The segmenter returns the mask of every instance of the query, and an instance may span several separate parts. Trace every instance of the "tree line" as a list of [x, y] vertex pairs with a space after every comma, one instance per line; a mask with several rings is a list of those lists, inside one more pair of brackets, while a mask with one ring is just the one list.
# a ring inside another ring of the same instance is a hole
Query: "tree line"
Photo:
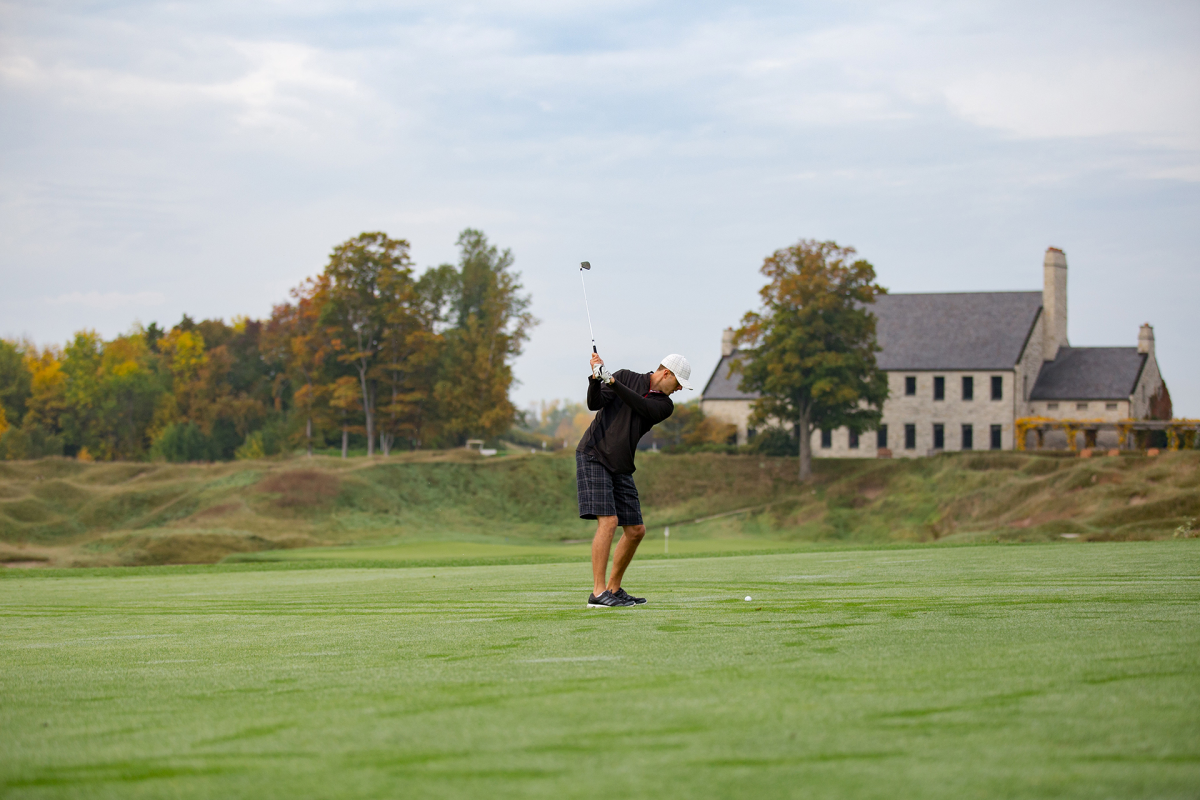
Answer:
[[323, 272], [302, 282], [266, 319], [194, 320], [186, 315], [168, 330], [153, 323], [107, 341], [93, 331], [80, 331], [64, 346], [39, 347], [30, 342], [0, 341], [0, 457], [15, 459], [61, 454], [85, 459], [194, 461], [266, 456], [303, 447], [307, 451], [365, 445], [368, 453], [461, 445], [467, 438], [492, 438], [507, 431], [519, 417], [509, 397], [513, 363], [535, 323], [510, 251], [496, 248], [480, 230], [466, 229], [458, 236], [459, 261], [416, 272], [407, 241], [367, 231], [335, 247]]

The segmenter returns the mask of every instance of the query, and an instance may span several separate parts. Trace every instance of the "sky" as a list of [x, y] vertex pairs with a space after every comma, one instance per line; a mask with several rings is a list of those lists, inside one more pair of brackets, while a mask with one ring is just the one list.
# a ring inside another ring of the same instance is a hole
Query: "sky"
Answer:
[[914, 2], [910, 3], [488, 2], [12, 2], [0, 0], [0, 335], [59, 343], [85, 327], [111, 337], [139, 323], [265, 315], [305, 278], [322, 270], [333, 246], [366, 230], [409, 240], [420, 268], [456, 260], [457, 233], [472, 226], [512, 253], [539, 322], [516, 365], [516, 403], [583, 397], [590, 344], [577, 263], [590, 260], [587, 289], [599, 349], [611, 367], [651, 370], [666, 353], [684, 353], [701, 388], [718, 361], [721, 331], [757, 306], [763, 257], [804, 237], [854, 246], [892, 292], [1041, 290], [1044, 250], [1062, 247], [1069, 265], [1069, 339], [1074, 346], [1135, 345], [1142, 322], [1154, 324], [1159, 362], [1179, 415], [1200, 418], [1200, 2]]

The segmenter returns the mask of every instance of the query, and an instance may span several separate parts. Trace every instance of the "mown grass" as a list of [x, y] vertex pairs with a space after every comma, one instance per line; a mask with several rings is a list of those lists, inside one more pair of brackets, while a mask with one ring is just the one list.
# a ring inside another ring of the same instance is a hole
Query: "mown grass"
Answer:
[[588, 577], [583, 564], [348, 569], [296, 564], [0, 573], [0, 794], [12, 798], [263, 797], [538, 797], [1183, 798], [1200, 794], [1200, 541], [1181, 541], [1048, 545], [839, 550], [739, 557], [635, 560], [626, 583], [652, 602], [628, 611], [585, 611]]
[[[302, 547], [430, 540], [550, 544], [589, 537], [592, 527], [576, 518], [572, 454], [533, 454], [487, 459], [457, 451], [409, 454], [384, 460], [322, 458], [213, 464], [86, 464], [64, 459], [0, 463], [0, 561], [68, 566], [213, 562], [233, 554]], [[956, 454], [913, 460], [817, 460], [815, 481], [802, 485], [795, 479], [796, 460], [719, 454], [643, 455], [636, 475], [648, 524], [655, 531], [669, 524], [688, 538], [818, 542], [1047, 541], [1065, 535], [1091, 541], [1167, 538], [1190, 518], [1200, 517], [1200, 452], [1179, 452], [1152, 458], [1141, 456], [1084, 459], [1013, 453]]]

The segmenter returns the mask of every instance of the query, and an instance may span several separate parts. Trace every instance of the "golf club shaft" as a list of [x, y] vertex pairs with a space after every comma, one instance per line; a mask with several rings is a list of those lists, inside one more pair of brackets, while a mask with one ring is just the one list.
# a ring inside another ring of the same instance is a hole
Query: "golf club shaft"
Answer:
[[585, 300], [585, 307], [589, 324], [589, 332], [591, 336], [592, 345], [594, 354], [598, 353], [597, 352], [592, 324], [590, 317], [590, 309], [587, 298], [586, 289], [586, 282], [585, 282], [582, 269], [580, 269], [581, 283], [583, 287], [583, 291]]

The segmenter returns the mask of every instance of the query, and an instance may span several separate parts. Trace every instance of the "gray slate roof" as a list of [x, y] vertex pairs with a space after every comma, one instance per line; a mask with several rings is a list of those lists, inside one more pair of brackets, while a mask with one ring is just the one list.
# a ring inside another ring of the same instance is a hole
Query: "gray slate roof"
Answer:
[[[877, 336], [882, 352], [878, 354], [878, 365], [885, 370], [989, 370], [1012, 369], [1018, 360], [1042, 306], [1042, 292], [978, 292], [974, 293], [937, 293], [881, 295], [872, 309], [878, 319]], [[744, 393], [737, 389], [740, 376], [729, 376], [729, 357], [723, 357], [702, 394], [705, 400], [755, 399], [758, 395]]]
[[1146, 360], [1146, 356], [1137, 352], [1137, 347], [1061, 347], [1054, 361], [1044, 362], [1030, 396], [1030, 400], [1127, 400], [1133, 392]]
[[745, 393], [737, 388], [740, 380], [740, 374], [730, 375], [730, 362], [739, 355], [735, 349], [733, 355], [722, 357], [702, 393], [702, 400], [753, 400], [758, 398], [759, 393]]
[[1017, 362], [1042, 306], [1042, 292], [978, 292], [974, 293], [898, 294], [879, 296], [872, 310], [878, 318], [877, 335], [882, 352], [878, 354], [878, 366], [885, 370], [981, 370], [1012, 369]]

